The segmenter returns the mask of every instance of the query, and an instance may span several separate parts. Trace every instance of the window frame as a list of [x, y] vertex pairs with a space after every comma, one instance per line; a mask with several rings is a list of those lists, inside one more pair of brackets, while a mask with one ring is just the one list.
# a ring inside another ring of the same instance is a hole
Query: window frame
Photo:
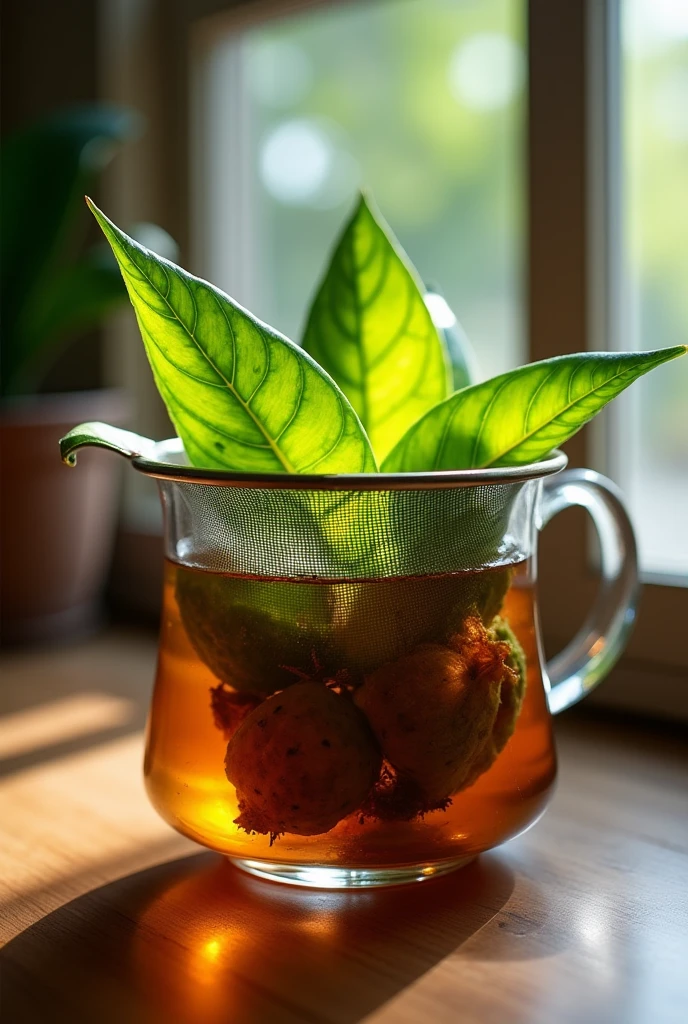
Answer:
[[[559, 0], [555, 6], [545, 0], [531, 0], [528, 6], [529, 40], [528, 307], [531, 360], [562, 353], [612, 347], [619, 336], [622, 308], [621, 245], [620, 0]], [[637, 622], [624, 656], [591, 701], [631, 710], [688, 717], [688, 656], [677, 626], [688, 617], [688, 588], [647, 581], [643, 589]], [[549, 649], [561, 648], [593, 599], [596, 584], [589, 529], [584, 513], [573, 509], [555, 520], [542, 535], [540, 571], [545, 643]], [[587, 466], [608, 472], [610, 447], [615, 444], [613, 415], [608, 411], [564, 446], [572, 466]]]
[[[526, 123], [525, 303], [526, 335], [529, 360], [602, 347], [601, 340], [617, 338], [620, 307], [620, 223], [619, 20], [620, 0], [526, 0], [529, 69]], [[106, 0], [103, 27], [110, 54], [102, 88], [107, 98], [134, 103], [156, 128], [139, 147], [131, 147], [107, 185], [108, 208], [124, 221], [153, 216], [179, 240], [182, 261], [201, 255], [192, 224], [194, 161], [201, 112], [191, 90], [194, 59], [208, 34], [228, 27], [237, 32], [264, 22], [326, 5], [359, 2], [346, 0], [150, 0], [146, 18], [118, 0]], [[650, 582], [644, 586], [637, 624], [625, 654], [592, 702], [643, 712], [688, 717], [688, 656], [677, 626], [688, 617], [688, 588]], [[540, 588], [545, 646], [553, 652], [566, 644], [592, 603], [596, 587], [590, 528], [581, 509], [564, 512], [543, 533], [540, 548]], [[154, 390], [133, 325], [119, 323], [110, 328], [109, 352], [126, 352], [126, 360], [110, 358], [110, 380], [133, 387], [142, 408], [148, 409], [144, 427], [157, 436], [169, 432], [169, 423]], [[606, 414], [564, 445], [571, 466], [591, 466], [604, 472], [613, 440], [613, 418]]]

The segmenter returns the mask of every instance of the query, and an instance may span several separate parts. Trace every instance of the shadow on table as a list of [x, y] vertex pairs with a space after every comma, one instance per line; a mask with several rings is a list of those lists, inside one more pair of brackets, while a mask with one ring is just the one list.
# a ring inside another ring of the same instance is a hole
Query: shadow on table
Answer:
[[301, 1021], [353, 1024], [375, 1010], [464, 944], [502, 909], [514, 888], [514, 875], [498, 855], [487, 855], [458, 872], [420, 885], [365, 891], [316, 891], [263, 882], [242, 873], [214, 854], [199, 854], [133, 874], [82, 896], [44, 918], [9, 943], [4, 954], [4, 1009], [8, 1019], [32, 1024], [43, 1020], [127, 1024], [182, 1021], [197, 1024], [278, 1024]]

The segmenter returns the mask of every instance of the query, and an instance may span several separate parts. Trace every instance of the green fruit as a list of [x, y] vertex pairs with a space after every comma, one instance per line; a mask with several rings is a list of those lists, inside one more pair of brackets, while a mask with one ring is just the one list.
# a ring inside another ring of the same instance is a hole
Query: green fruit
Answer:
[[513, 733], [522, 705], [525, 691], [527, 670], [525, 653], [514, 633], [506, 620], [498, 617], [493, 622], [490, 628], [490, 632], [496, 640], [507, 643], [511, 649], [506, 661], [515, 673], [515, 681], [511, 684], [502, 686], [500, 705], [492, 735], [492, 739], [496, 755], [500, 753]]
[[379, 775], [381, 764], [380, 753], [365, 719], [346, 695], [338, 695], [320, 683], [302, 682], [265, 700], [243, 722], [228, 744], [225, 765], [228, 780], [236, 787], [240, 813], [235, 822], [247, 831], [275, 836], [284, 833], [308, 836], [326, 833], [342, 819], [360, 807]]
[[500, 609], [511, 581], [512, 569], [507, 567], [472, 573], [462, 573], [423, 577], [391, 578], [354, 584], [333, 585], [333, 595], [336, 607], [334, 626], [338, 651], [343, 665], [353, 674], [370, 672], [426, 643], [446, 644], [452, 636], [461, 630], [467, 618], [477, 615], [487, 625]]
[[354, 696], [355, 703], [365, 714], [387, 759], [402, 781], [409, 780], [422, 793], [425, 810], [439, 805], [468, 784], [482, 755], [497, 718], [503, 681], [513, 676], [513, 670], [505, 663], [510, 651], [506, 645], [494, 640], [476, 615], [465, 620], [462, 632], [453, 637], [448, 645], [422, 644], [414, 651], [378, 669], [367, 677]]
[[493, 727], [480, 754], [475, 759], [473, 768], [465, 783], [465, 788], [471, 785], [490, 768], [507, 743], [514, 731], [517, 719], [521, 709], [525, 691], [527, 671], [525, 653], [508, 623], [505, 619], [497, 617], [492, 623], [489, 632], [494, 640], [508, 645], [508, 654], [505, 660], [506, 664], [513, 672], [502, 681], [499, 706]]
[[346, 678], [355, 685], [364, 675], [426, 643], [447, 644], [469, 616], [479, 616], [485, 623], [492, 620], [509, 587], [512, 571], [508, 566], [475, 573], [461, 573], [427, 577], [391, 578], [358, 582], [326, 583], [255, 580], [178, 567], [176, 582], [176, 597], [183, 625], [197, 654], [221, 682], [239, 691], [261, 694], [274, 693], [304, 678]]
[[330, 614], [327, 587], [279, 581], [263, 581], [232, 577], [179, 567], [177, 571], [176, 597], [183, 625], [194, 650], [220, 681], [240, 691], [269, 694], [289, 686], [331, 663], [332, 634], [329, 626]]

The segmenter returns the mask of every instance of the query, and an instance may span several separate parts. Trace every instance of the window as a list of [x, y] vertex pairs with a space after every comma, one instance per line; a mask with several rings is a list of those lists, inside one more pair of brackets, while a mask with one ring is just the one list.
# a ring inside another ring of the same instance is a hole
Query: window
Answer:
[[[193, 0], [171, 6], [156, 0], [149, 18], [138, 17], [131, 5], [109, 4], [110, 72], [107, 97], [136, 104], [155, 126], [146, 160], [123, 154], [108, 206], [122, 223], [152, 216], [180, 240], [184, 264], [223, 286], [269, 322], [298, 339], [311, 290], [360, 182], [370, 186], [425, 280], [441, 288], [475, 345], [485, 376], [526, 359], [540, 359], [589, 347], [656, 347], [688, 340], [686, 149], [687, 4], [668, 0]], [[600, 692], [600, 700], [652, 712], [688, 714], [687, 657], [679, 626], [688, 616], [688, 587], [673, 585], [685, 580], [687, 557], [685, 528], [688, 358], [642, 381], [602, 417], [606, 442], [600, 447], [588, 428], [566, 445], [572, 464], [597, 466], [623, 485], [638, 529], [647, 580], [640, 615], [626, 655]], [[574, 511], [557, 518], [543, 535], [540, 577], [545, 638], [550, 651], [564, 645], [591, 605], [596, 590], [585, 518]], [[168, 429], [141, 365], [141, 344], [133, 331], [124, 343], [120, 332], [110, 351], [125, 368], [114, 377], [140, 396], [139, 428], [162, 437]]]
[[524, 106], [526, 70], [522, 0], [483, 0], [479, 3], [438, 0], [395, 0], [387, 2], [330, 5], [237, 32], [230, 20], [225, 30], [208, 34], [205, 51], [196, 55], [200, 76], [196, 106], [201, 126], [196, 196], [201, 198], [198, 256], [205, 273], [268, 322], [296, 340], [325, 261], [362, 185], [368, 187], [426, 282], [440, 288], [470, 338], [486, 377], [524, 361], [522, 284]]

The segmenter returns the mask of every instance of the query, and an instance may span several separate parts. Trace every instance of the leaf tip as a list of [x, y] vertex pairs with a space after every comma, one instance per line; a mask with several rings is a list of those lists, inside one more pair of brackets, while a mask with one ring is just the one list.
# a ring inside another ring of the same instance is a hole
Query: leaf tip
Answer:
[[93, 215], [101, 228], [105, 231], [104, 222], [108, 221], [103, 213], [89, 196], [84, 196], [85, 202], [89, 210]]
[[371, 191], [369, 187], [365, 186], [360, 186], [358, 196], [358, 201], [356, 205], [354, 216], [359, 216], [363, 213], [367, 213], [379, 225], [382, 221], [382, 216]]
[[85, 203], [91, 213], [98, 219], [103, 216], [101, 212], [93, 200], [87, 195], [85, 195], [84, 198]]
[[61, 460], [63, 464], [71, 468], [75, 467], [77, 463], [76, 451], [70, 446], [68, 436], [61, 439], [59, 443]]
[[86, 195], [85, 200], [88, 207], [113, 250], [113, 251], [119, 262], [119, 253], [123, 248], [125, 243], [129, 243], [134, 245], [138, 244], [124, 232]]
[[675, 346], [657, 350], [657, 351], [661, 358], [660, 362], [664, 363], [681, 357], [688, 353], [688, 345], [684, 344], [680, 344]]

